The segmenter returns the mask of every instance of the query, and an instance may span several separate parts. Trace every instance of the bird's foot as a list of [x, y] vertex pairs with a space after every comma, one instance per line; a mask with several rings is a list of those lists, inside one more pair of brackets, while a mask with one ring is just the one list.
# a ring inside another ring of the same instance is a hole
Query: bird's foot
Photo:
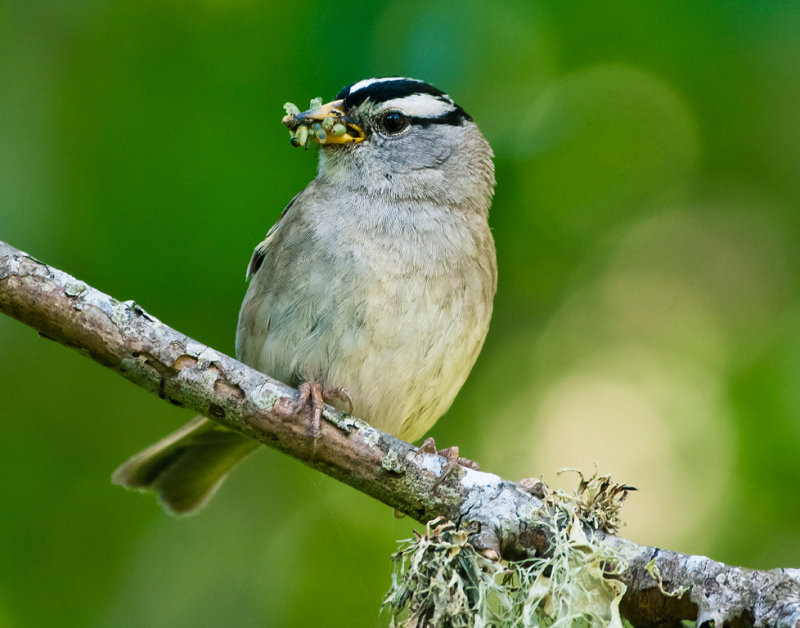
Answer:
[[310, 435], [313, 441], [313, 446], [311, 458], [313, 460], [320, 435], [322, 413], [326, 401], [339, 400], [345, 402], [348, 406], [348, 414], [352, 413], [353, 407], [352, 400], [346, 388], [338, 388], [326, 389], [318, 381], [310, 380], [302, 383], [298, 389], [298, 398], [291, 410], [291, 414], [299, 415], [306, 406], [310, 405], [312, 416]]
[[446, 462], [439, 477], [434, 483], [433, 488], [434, 493], [442, 483], [458, 465], [469, 468], [473, 470], [480, 470], [480, 466], [477, 462], [467, 458], [459, 456], [459, 450], [458, 446], [454, 446], [439, 450], [436, 449], [435, 439], [431, 437], [426, 439], [418, 450], [428, 453], [439, 455], [445, 458]]
[[338, 400], [347, 404], [347, 414], [353, 414], [353, 403], [350, 395], [348, 389], [341, 387], [326, 389], [322, 391], [322, 398], [327, 401]]

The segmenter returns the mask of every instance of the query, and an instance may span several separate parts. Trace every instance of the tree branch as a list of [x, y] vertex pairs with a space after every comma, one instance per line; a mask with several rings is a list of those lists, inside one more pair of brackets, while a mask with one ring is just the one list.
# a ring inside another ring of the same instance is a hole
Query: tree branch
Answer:
[[[540, 509], [543, 502], [514, 483], [494, 475], [459, 467], [434, 489], [446, 461], [326, 406], [321, 438], [314, 453], [309, 435], [310, 420], [289, 415], [298, 392], [164, 325], [133, 302], [120, 302], [0, 241], [0, 310], [52, 339], [77, 350], [174, 405], [190, 408], [226, 426], [283, 452], [387, 504], [423, 523], [440, 516], [457, 522], [477, 522], [480, 530], [470, 539], [479, 550], [498, 553], [510, 560], [546, 553], [552, 538]], [[625, 616], [636, 626], [667, 625], [686, 619], [740, 626], [800, 626], [800, 569], [751, 570], [728, 566], [703, 557], [640, 546], [616, 536], [594, 531], [601, 542], [624, 551], [629, 558], [627, 569], [618, 577], [628, 586], [621, 607]], [[686, 587], [682, 596], [665, 594]]]

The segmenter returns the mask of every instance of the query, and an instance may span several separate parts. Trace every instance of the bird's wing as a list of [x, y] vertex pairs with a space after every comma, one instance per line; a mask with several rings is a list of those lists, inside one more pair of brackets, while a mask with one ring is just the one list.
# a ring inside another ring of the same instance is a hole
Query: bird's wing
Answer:
[[255, 249], [247, 268], [246, 277], [247, 280], [251, 279], [259, 269], [263, 263], [269, 243], [277, 228], [281, 221], [286, 215], [295, 202], [302, 193], [302, 192], [294, 196], [284, 209], [279, 218], [268, 232], [265, 238]]

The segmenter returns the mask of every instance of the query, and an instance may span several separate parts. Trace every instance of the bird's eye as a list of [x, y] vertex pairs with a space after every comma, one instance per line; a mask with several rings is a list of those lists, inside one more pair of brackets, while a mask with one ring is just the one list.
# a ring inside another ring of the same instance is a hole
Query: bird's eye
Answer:
[[398, 111], [391, 110], [383, 114], [380, 119], [381, 128], [389, 134], [397, 134], [406, 129], [409, 125], [409, 120], [404, 114]]

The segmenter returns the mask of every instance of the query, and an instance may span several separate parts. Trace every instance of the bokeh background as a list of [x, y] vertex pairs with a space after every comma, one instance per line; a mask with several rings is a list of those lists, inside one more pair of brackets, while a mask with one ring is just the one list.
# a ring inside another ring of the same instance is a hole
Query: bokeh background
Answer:
[[[425, 78], [449, 92], [478, 121], [496, 151], [498, 188], [491, 218], [499, 253], [500, 279], [492, 328], [478, 364], [453, 407], [432, 432], [442, 446], [456, 444], [487, 469], [513, 479], [539, 474], [557, 486], [573, 486], [575, 477], [555, 475], [561, 467], [597, 468], [639, 488], [625, 506], [630, 539], [758, 568], [800, 565], [800, 7], [790, 2], [580, 2], [499, 0], [281, 3], [250, 0], [7, 0], [0, 5], [0, 238], [122, 299], [134, 299], [159, 319], [230, 354], [249, 254], [289, 200], [316, 172], [316, 150], [293, 150], [280, 120], [286, 99], [302, 104], [367, 76], [397, 74]], [[243, 465], [200, 516], [168, 518], [152, 499], [110, 486], [110, 471], [128, 456], [191, 417], [6, 317], [0, 319], [0, 626], [384, 626], [379, 600], [391, 581], [389, 555], [417, 524], [392, 518], [391, 510], [274, 452], [264, 451]]]

